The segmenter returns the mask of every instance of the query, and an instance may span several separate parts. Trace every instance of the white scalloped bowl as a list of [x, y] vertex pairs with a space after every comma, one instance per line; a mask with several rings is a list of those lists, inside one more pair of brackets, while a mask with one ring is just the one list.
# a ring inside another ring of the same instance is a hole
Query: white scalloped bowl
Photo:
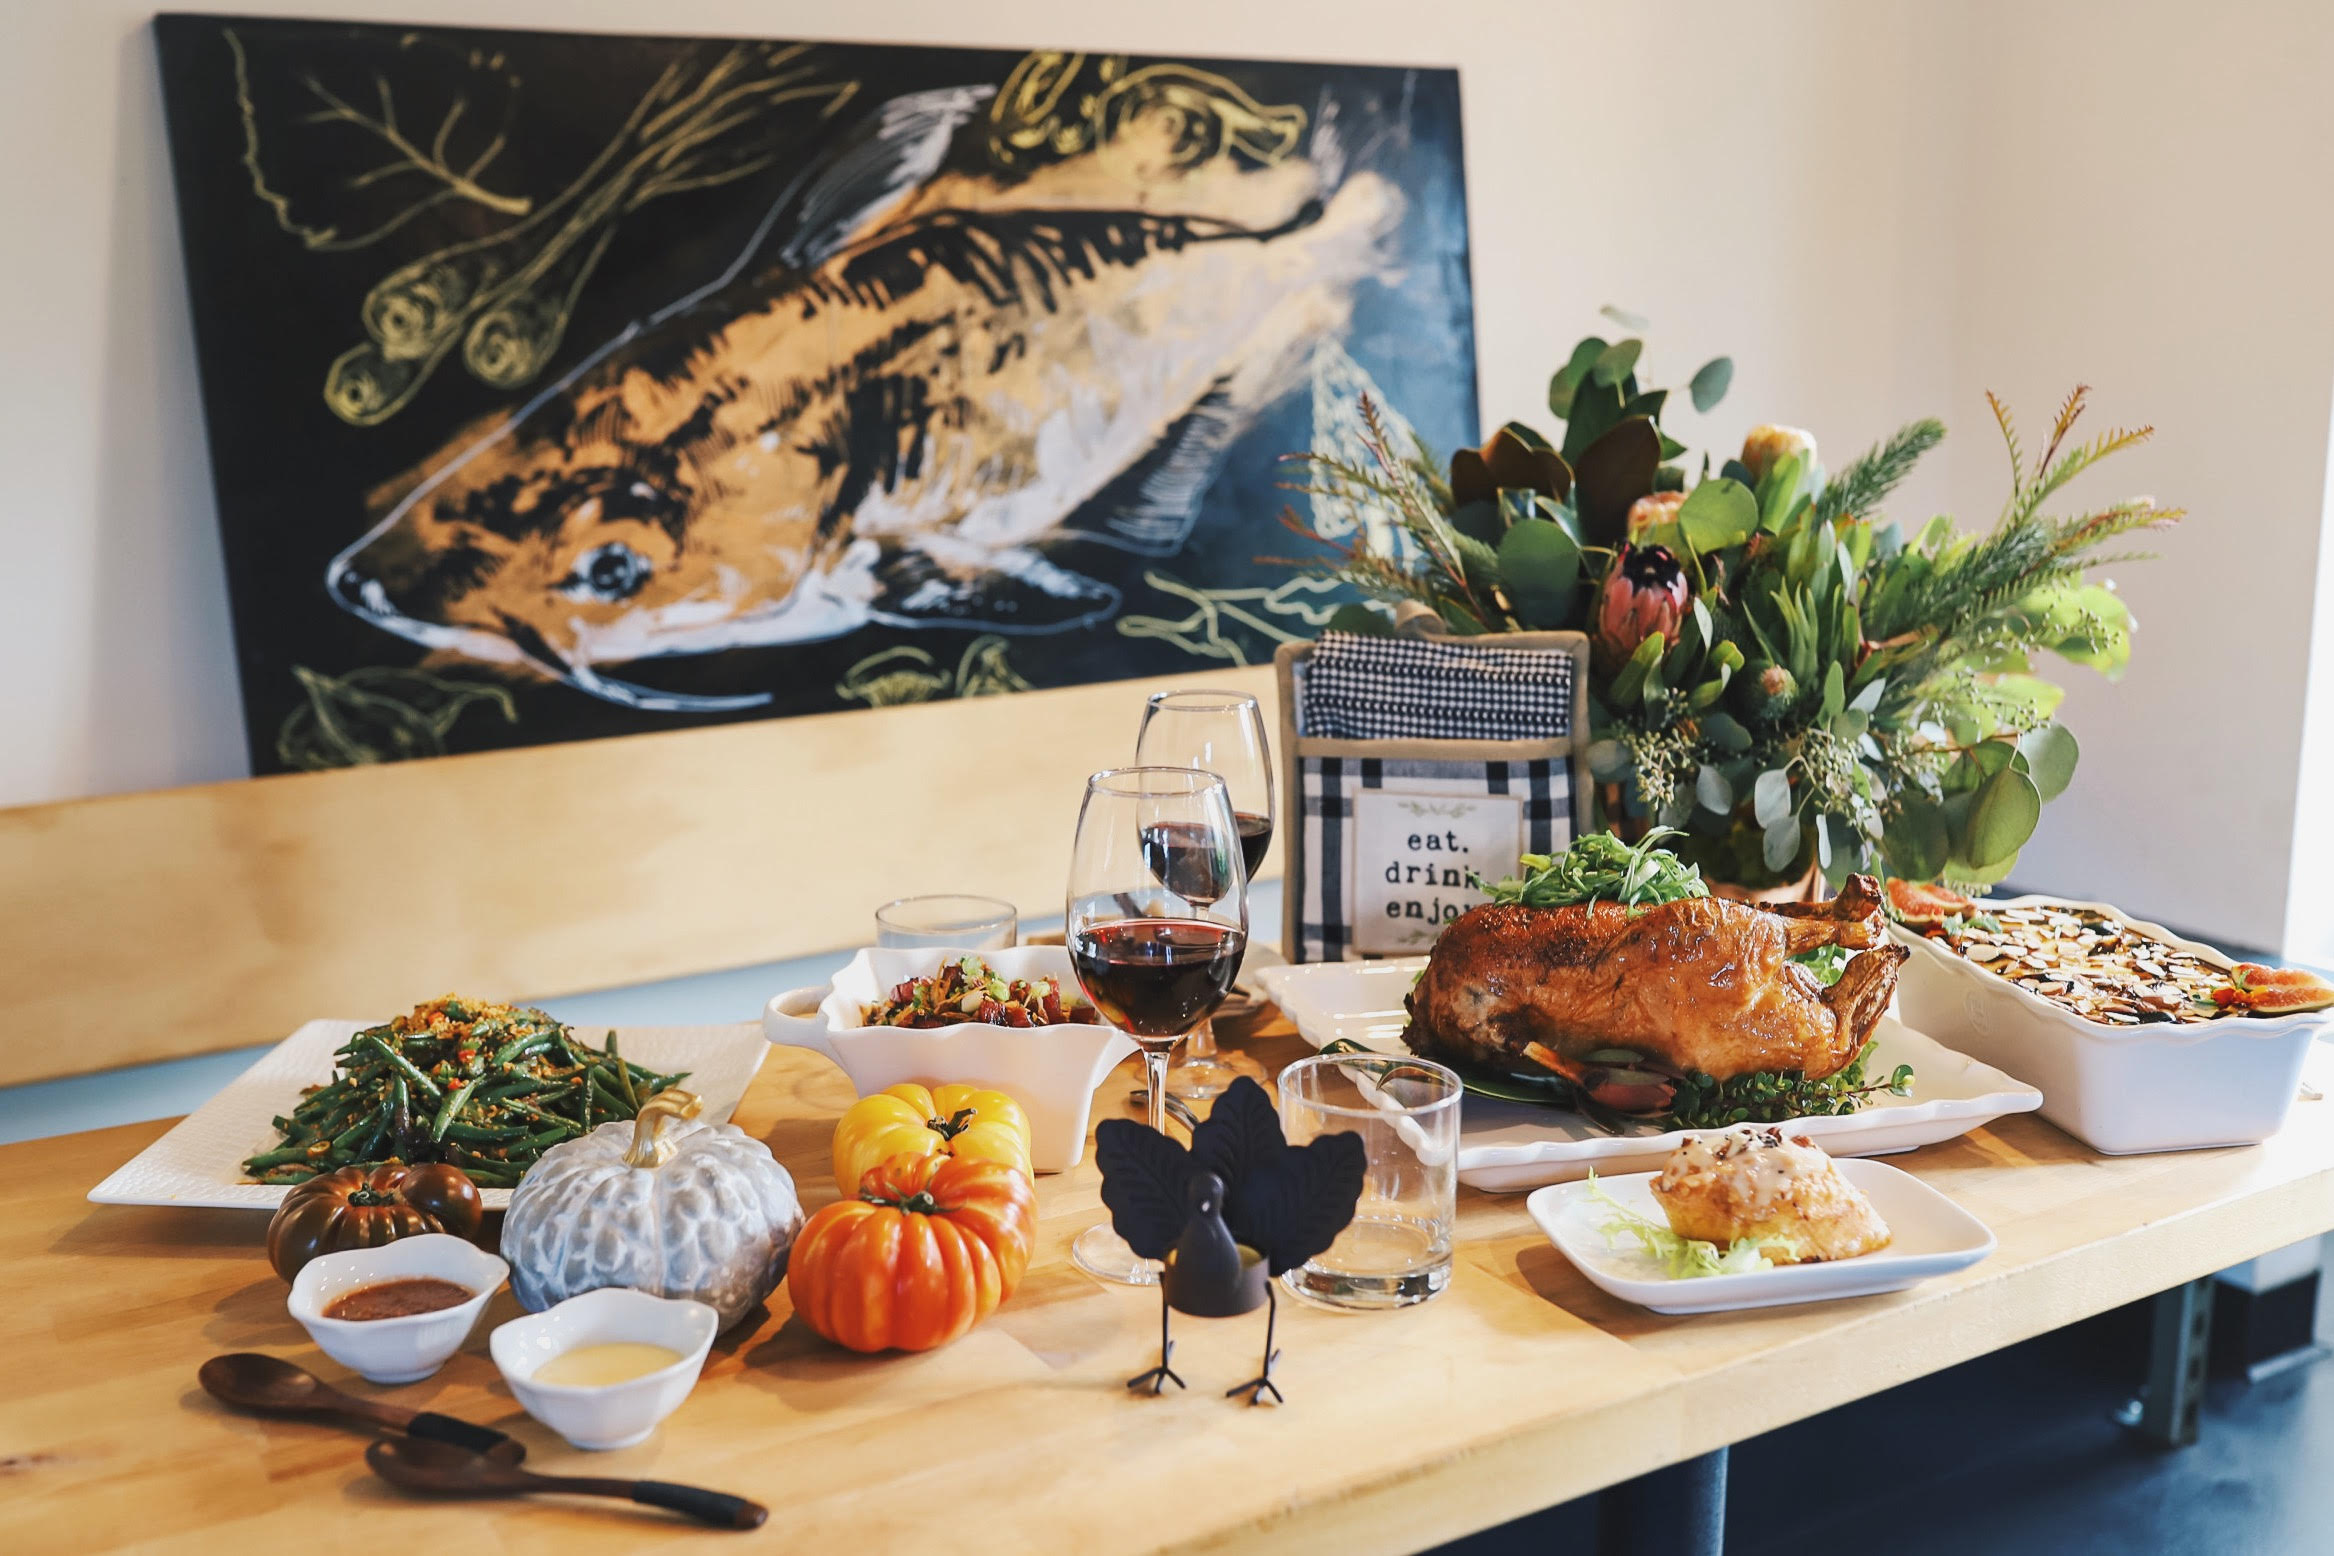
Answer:
[[[1892, 924], [1890, 933], [1913, 952], [1900, 973], [1897, 998], [1906, 1020], [1977, 1059], [2009, 1071], [2041, 1088], [2041, 1115], [2104, 1154], [2124, 1154], [2254, 1144], [2277, 1132], [2293, 1104], [2312, 1042], [2334, 1025], [2334, 1010], [2277, 1018], [2234, 1017], [2205, 1023], [2120, 1026], [2091, 1021], [1911, 931]], [[2032, 895], [1981, 904], [1987, 909], [2041, 906], [2097, 911], [2223, 968], [2234, 959], [2103, 903]]]
[[763, 1029], [770, 1043], [814, 1049], [843, 1068], [862, 1097], [896, 1084], [970, 1083], [1005, 1091], [1021, 1104], [1031, 1123], [1032, 1166], [1039, 1172], [1060, 1172], [1076, 1165], [1083, 1156], [1093, 1094], [1113, 1067], [1136, 1049], [1132, 1039], [1105, 1024], [1071, 1024], [1017, 1029], [973, 1022], [927, 1029], [864, 1025], [864, 1009], [907, 979], [930, 976], [946, 961], [975, 954], [1006, 979], [1052, 976], [1069, 992], [1079, 988], [1066, 950], [1058, 946], [1025, 946], [998, 950], [864, 948], [826, 985], [790, 991], [771, 998], [763, 1015]]
[[[627, 1288], [607, 1287], [571, 1297], [542, 1312], [507, 1321], [491, 1332], [488, 1350], [520, 1406], [578, 1448], [595, 1451], [627, 1447], [643, 1441], [691, 1394], [720, 1325], [714, 1308], [690, 1299], [665, 1298]], [[653, 1372], [612, 1384], [555, 1384], [538, 1381], [535, 1375], [549, 1360], [574, 1348], [612, 1342], [632, 1342], [662, 1346], [676, 1353], [676, 1361]]]
[[[466, 1341], [488, 1301], [509, 1276], [509, 1266], [500, 1258], [451, 1233], [426, 1233], [375, 1246], [319, 1255], [300, 1268], [287, 1297], [287, 1309], [329, 1357], [377, 1384], [399, 1385], [430, 1377]], [[362, 1288], [408, 1278], [444, 1279], [473, 1291], [471, 1299], [448, 1308], [385, 1319], [357, 1320], [326, 1317], [325, 1310], [340, 1297]]]

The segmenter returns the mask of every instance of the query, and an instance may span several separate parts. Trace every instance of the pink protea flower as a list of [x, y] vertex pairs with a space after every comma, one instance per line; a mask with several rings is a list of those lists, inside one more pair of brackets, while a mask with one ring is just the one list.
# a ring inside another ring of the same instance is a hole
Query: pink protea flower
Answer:
[[1592, 635], [1592, 658], [1598, 673], [1608, 677], [1624, 666], [1646, 637], [1657, 633], [1674, 643], [1683, 617], [1691, 602], [1690, 586], [1676, 557], [1665, 547], [1623, 545], [1600, 590]]

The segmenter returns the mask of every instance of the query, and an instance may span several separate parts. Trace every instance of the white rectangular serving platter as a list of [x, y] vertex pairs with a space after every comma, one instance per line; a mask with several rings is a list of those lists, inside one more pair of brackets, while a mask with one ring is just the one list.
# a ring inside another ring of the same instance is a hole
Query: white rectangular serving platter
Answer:
[[[353, 1034], [378, 1023], [321, 1019], [308, 1022], [259, 1059], [232, 1082], [89, 1192], [90, 1201], [102, 1204], [274, 1210], [286, 1186], [244, 1183], [240, 1162], [279, 1141], [272, 1118], [290, 1113], [305, 1088], [327, 1082], [333, 1074], [334, 1054]], [[769, 1050], [758, 1023], [684, 1027], [614, 1028], [624, 1058], [660, 1073], [690, 1071], [685, 1087], [702, 1098], [704, 1122], [728, 1122]], [[488, 1210], [507, 1207], [511, 1190], [483, 1187], [480, 1192]], [[605, 1044], [605, 1029], [578, 1028], [577, 1034], [597, 1047]]]
[[[1891, 1015], [1881, 1021], [1868, 1074], [1885, 1075], [1902, 1062], [1915, 1069], [1912, 1097], [1880, 1095], [1854, 1114], [1791, 1120], [1788, 1127], [1813, 1139], [1834, 1156], [1871, 1156], [1900, 1152], [1952, 1138], [2009, 1114], [2035, 1110], [2042, 1102], [2041, 1091], [1937, 1042]], [[1470, 1095], [1462, 1103], [1461, 1145], [1457, 1160], [1459, 1181], [1483, 1191], [1514, 1192], [1582, 1178], [1593, 1169], [1600, 1177], [1658, 1169], [1685, 1131], [1622, 1136], [1602, 1132], [1582, 1116], [1558, 1109]], [[1269, 995], [1314, 1048], [1345, 1037], [1384, 1052], [1404, 1053], [1400, 1037], [1408, 1022], [1403, 1002], [1426, 959], [1405, 958], [1368, 962], [1317, 963], [1266, 969], [1259, 976]]]
[[[1611, 1295], [1665, 1314], [1694, 1314], [1872, 1295], [1896, 1290], [1973, 1265], [1991, 1254], [1997, 1243], [1987, 1226], [1913, 1175], [1879, 1162], [1843, 1159], [1836, 1164], [1843, 1175], [1866, 1194], [1892, 1234], [1888, 1247], [1852, 1259], [1777, 1267], [1755, 1273], [1673, 1278], [1629, 1237], [1609, 1240], [1598, 1225], [1612, 1212], [1589, 1199], [1587, 1183], [1558, 1183], [1539, 1189], [1526, 1201], [1529, 1214], [1560, 1252], [1594, 1284]], [[1629, 1209], [1665, 1225], [1666, 1220], [1650, 1189], [1655, 1173], [1607, 1179], [1600, 1174], [1597, 1185]]]

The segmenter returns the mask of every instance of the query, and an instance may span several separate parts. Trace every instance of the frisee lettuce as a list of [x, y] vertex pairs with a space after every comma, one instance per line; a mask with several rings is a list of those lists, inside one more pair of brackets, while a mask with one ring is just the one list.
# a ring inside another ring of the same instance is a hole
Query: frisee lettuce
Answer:
[[1610, 1195], [1590, 1171], [1584, 1196], [1606, 1207], [1610, 1213], [1595, 1225], [1610, 1245], [1623, 1238], [1633, 1239], [1647, 1256], [1661, 1264], [1668, 1279], [1754, 1273], [1775, 1268], [1764, 1250], [1789, 1248], [1786, 1238], [1737, 1238], [1723, 1251], [1710, 1241], [1684, 1238], [1666, 1225], [1640, 1214]]
[[1470, 884], [1497, 902], [1547, 909], [1604, 901], [1639, 907], [1710, 895], [1697, 867], [1685, 864], [1673, 853], [1657, 846], [1667, 836], [1682, 835], [1675, 828], [1654, 827], [1632, 846], [1610, 832], [1589, 834], [1577, 839], [1563, 855], [1523, 854], [1518, 861], [1522, 874], [1490, 883], [1470, 871]]

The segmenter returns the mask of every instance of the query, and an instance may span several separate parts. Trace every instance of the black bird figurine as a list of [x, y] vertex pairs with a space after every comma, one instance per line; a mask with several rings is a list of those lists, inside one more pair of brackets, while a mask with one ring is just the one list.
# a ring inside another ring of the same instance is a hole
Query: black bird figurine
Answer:
[[1198, 1317], [1234, 1316], [1268, 1305], [1263, 1366], [1258, 1376], [1227, 1391], [1227, 1398], [1245, 1393], [1251, 1405], [1284, 1398], [1272, 1378], [1277, 1308], [1272, 1279], [1323, 1251], [1351, 1221], [1363, 1184], [1367, 1156], [1359, 1134], [1326, 1134], [1299, 1148], [1285, 1142], [1276, 1112], [1262, 1087], [1242, 1076], [1218, 1099], [1210, 1116], [1194, 1129], [1190, 1148], [1127, 1119], [1104, 1120], [1096, 1132], [1096, 1159], [1104, 1179], [1102, 1197], [1120, 1236], [1142, 1257], [1163, 1261], [1160, 1364], [1127, 1381], [1129, 1388], [1160, 1393], [1168, 1382], [1185, 1385], [1171, 1367], [1170, 1310]]

